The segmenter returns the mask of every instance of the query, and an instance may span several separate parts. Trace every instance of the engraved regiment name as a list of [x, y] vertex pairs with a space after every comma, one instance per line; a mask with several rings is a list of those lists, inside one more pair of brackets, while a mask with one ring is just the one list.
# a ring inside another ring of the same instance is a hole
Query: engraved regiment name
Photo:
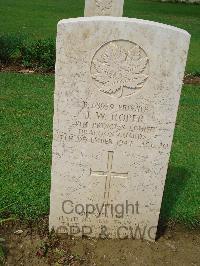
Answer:
[[84, 101], [82, 103], [81, 111], [77, 117], [73, 121], [69, 128], [69, 130], [64, 132], [59, 130], [55, 130], [55, 139], [64, 145], [69, 142], [76, 143], [82, 143], [108, 145], [114, 145], [120, 147], [125, 146], [130, 147], [132, 146], [154, 148], [168, 148], [168, 144], [157, 142], [157, 135], [159, 138], [158, 128], [155, 122], [154, 107], [147, 103], [132, 105], [112, 104], [100, 102], [95, 102], [91, 103]]

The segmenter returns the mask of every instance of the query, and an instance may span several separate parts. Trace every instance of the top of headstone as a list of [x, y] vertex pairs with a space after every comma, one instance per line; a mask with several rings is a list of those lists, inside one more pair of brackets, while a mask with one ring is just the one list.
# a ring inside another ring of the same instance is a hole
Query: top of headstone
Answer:
[[85, 11], [84, 13], [85, 17], [92, 16], [110, 16], [119, 17], [123, 15], [123, 10], [124, 0], [86, 0], [85, 3]]
[[75, 18], [63, 19], [58, 22], [58, 27], [61, 25], [71, 23], [78, 23], [87, 21], [92, 23], [96, 21], [101, 21], [108, 22], [106, 21], [114, 22], [121, 21], [129, 23], [134, 22], [137, 24], [141, 24], [145, 26], [149, 26], [161, 28], [163, 29], [175, 31], [180, 33], [184, 34], [190, 38], [191, 36], [186, 30], [169, 25], [157, 22], [155, 22], [147, 20], [139, 19], [135, 18], [119, 17], [117, 19], [113, 17], [103, 16], [95, 16], [93, 17], [83, 17]]

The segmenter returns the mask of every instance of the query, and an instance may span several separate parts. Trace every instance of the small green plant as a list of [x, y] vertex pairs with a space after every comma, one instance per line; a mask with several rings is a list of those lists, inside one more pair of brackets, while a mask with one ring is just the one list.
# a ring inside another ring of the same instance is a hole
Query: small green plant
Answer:
[[5, 257], [3, 248], [0, 243], [0, 265], [3, 265], [5, 261]]
[[195, 70], [189, 74], [191, 74], [191, 75], [196, 77], [200, 77], [200, 70]]
[[[0, 265], [3, 265], [5, 262], [5, 256], [4, 245], [4, 241], [6, 241], [2, 238], [0, 238]], [[5, 209], [5, 208], [1, 209], [0, 210], [0, 226], [4, 223], [11, 220], [14, 220], [14, 217], [7, 218], [3, 218], [3, 213]]]
[[19, 34], [4, 34], [0, 35], [0, 64], [8, 64], [16, 60], [19, 56], [20, 48], [23, 42], [23, 36]]
[[53, 39], [49, 38], [50, 39], [43, 39], [32, 41], [28, 43], [26, 41], [21, 49], [22, 62], [23, 66], [42, 70], [49, 71], [53, 70], [55, 65], [55, 55], [56, 53], [55, 42]]

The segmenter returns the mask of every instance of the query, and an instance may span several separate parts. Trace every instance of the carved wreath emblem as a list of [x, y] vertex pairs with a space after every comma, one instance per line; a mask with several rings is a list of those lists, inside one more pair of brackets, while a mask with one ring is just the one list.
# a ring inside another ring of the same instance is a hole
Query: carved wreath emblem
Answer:
[[97, 13], [99, 15], [110, 15], [107, 13], [111, 10], [112, 6], [112, 0], [96, 0], [95, 3], [96, 1]]
[[91, 75], [93, 80], [100, 91], [114, 97], [123, 97], [128, 96], [134, 93], [143, 87], [149, 75], [149, 60], [146, 54], [142, 48], [136, 44], [128, 41], [120, 41], [112, 41], [102, 46], [96, 53], [93, 58], [91, 66]]

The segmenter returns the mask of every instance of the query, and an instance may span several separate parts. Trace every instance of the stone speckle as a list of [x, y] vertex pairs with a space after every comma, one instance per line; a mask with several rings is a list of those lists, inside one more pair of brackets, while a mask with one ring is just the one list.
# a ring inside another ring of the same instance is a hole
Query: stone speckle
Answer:
[[54, 228], [58, 232], [79, 236], [86, 235], [90, 237], [115, 238], [144, 238], [151, 241], [155, 239], [172, 141], [190, 37], [187, 32], [167, 25], [135, 19], [104, 17], [92, 17], [64, 20], [58, 23], [56, 74], [56, 85], [54, 99], [54, 124], [50, 224], [50, 228]]

